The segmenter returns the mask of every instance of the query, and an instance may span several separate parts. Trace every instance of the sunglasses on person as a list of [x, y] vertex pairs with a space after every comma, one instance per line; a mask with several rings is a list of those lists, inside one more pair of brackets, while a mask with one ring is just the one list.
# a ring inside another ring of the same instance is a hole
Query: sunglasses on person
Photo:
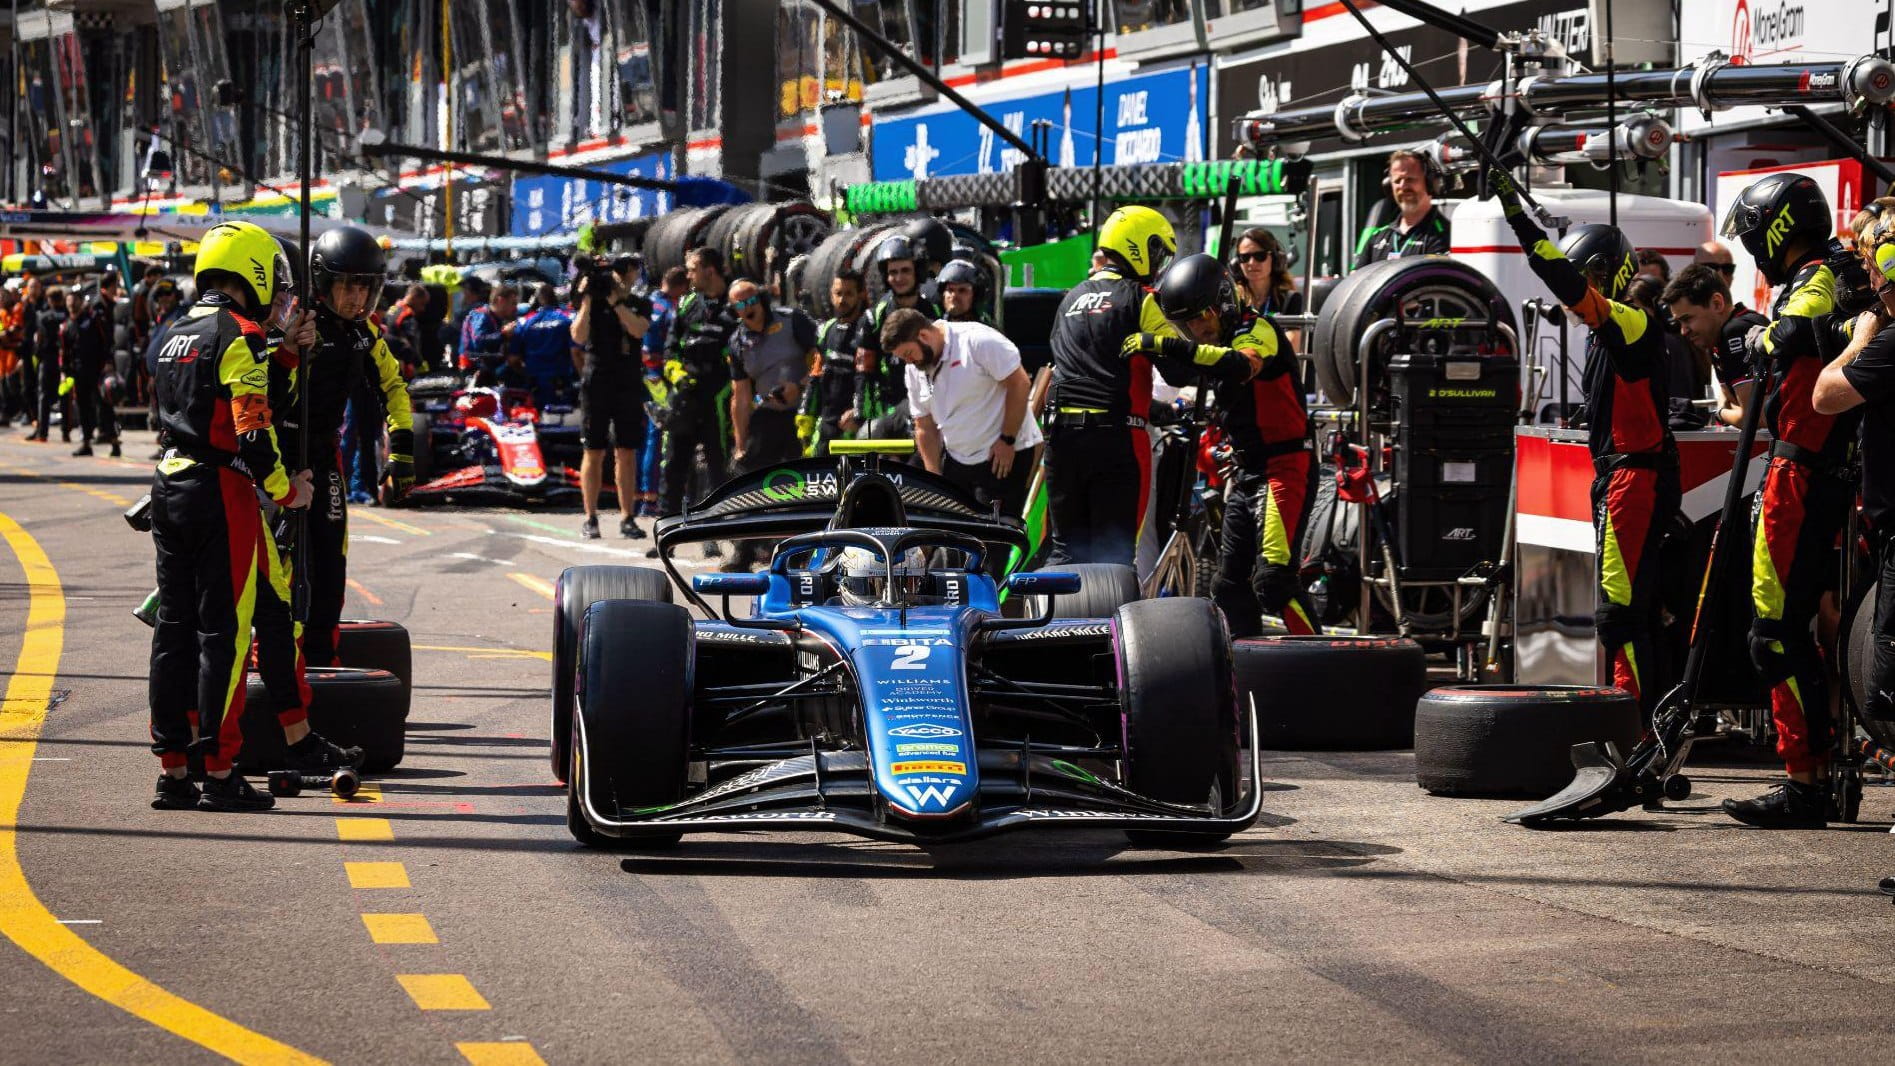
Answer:
[[740, 314], [747, 312], [748, 309], [758, 304], [761, 298], [761, 294], [759, 293], [735, 302], [732, 306], [735, 311]]
[[1734, 263], [1712, 263], [1707, 265], [1728, 279], [1734, 276], [1735, 268]]
[[1233, 259], [1238, 263], [1260, 263], [1271, 259], [1274, 253], [1264, 251], [1262, 252], [1237, 253]]

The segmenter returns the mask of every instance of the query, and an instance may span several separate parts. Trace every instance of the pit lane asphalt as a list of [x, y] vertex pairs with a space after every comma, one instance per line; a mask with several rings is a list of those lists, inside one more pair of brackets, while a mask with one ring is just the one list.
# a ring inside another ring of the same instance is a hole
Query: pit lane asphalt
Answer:
[[[102, 955], [236, 1025], [328, 1062], [1036, 1061], [1465, 1061], [1486, 1063], [1881, 1057], [1888, 1041], [1890, 906], [1871, 886], [1895, 861], [1886, 830], [1895, 790], [1870, 787], [1861, 827], [1766, 835], [1714, 814], [1715, 799], [1757, 792], [1763, 769], [1698, 768], [1698, 793], [1672, 813], [1635, 813], [1577, 831], [1533, 833], [1497, 821], [1518, 803], [1430, 799], [1414, 787], [1409, 754], [1264, 754], [1266, 824], [1209, 853], [1131, 850], [1110, 835], [1024, 834], [933, 851], [819, 835], [714, 834], [656, 854], [586, 853], [570, 842], [545, 762], [549, 585], [564, 565], [639, 557], [645, 544], [578, 541], [573, 512], [441, 510], [354, 511], [349, 614], [402, 621], [418, 648], [407, 760], [366, 804], [306, 796], [251, 816], [150, 811], [144, 691], [149, 631], [129, 614], [152, 584], [150, 545], [117, 516], [148, 482], [148, 463], [70, 458], [56, 445], [32, 445], [0, 432], [0, 509], [48, 554], [65, 598], [64, 645], [12, 844], [38, 902]], [[214, 1053], [102, 1001], [58, 973], [87, 965], [74, 955], [40, 959], [0, 942], [0, 1062], [214, 1062]], [[17, 673], [31, 591], [15, 553], [0, 549], [0, 669]], [[362, 914], [422, 915], [436, 943], [375, 943]], [[348, 863], [398, 863], [408, 888], [352, 887]], [[0, 924], [19, 923], [32, 902], [0, 880]], [[127, 456], [149, 454], [148, 438], [128, 433]], [[231, 1057], [266, 1061], [251, 1044]]]

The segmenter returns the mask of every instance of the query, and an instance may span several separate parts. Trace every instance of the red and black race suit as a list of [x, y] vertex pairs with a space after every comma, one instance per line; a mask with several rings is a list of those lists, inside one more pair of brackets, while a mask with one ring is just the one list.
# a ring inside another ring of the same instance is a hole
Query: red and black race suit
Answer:
[[1824, 591], [1832, 587], [1836, 545], [1854, 495], [1848, 469], [1861, 409], [1837, 416], [1819, 414], [1812, 405], [1815, 381], [1833, 352], [1827, 351], [1825, 317], [1834, 314], [1836, 281], [1829, 267], [1819, 261], [1800, 266], [1773, 306], [1774, 319], [1761, 340], [1772, 380], [1763, 414], [1775, 439], [1758, 499], [1753, 540], [1751, 588], [1755, 618], [1750, 643], [1753, 662], [1771, 689], [1771, 704], [1778, 735], [1777, 748], [1790, 773], [1814, 772], [1827, 763], [1833, 730], [1828, 707], [1827, 669], [1811, 629]]
[[1661, 620], [1660, 544], [1679, 508], [1681, 496], [1676, 446], [1667, 423], [1668, 394], [1662, 325], [1647, 311], [1606, 299], [1550, 241], [1542, 238], [1529, 251], [1529, 264], [1560, 300], [1591, 328], [1583, 376], [1595, 477], [1591, 490], [1596, 538], [1597, 603], [1595, 632], [1610, 657], [1614, 683], [1634, 695], [1649, 715], [1666, 684], [1655, 638]]
[[1197, 345], [1193, 358], [1177, 358], [1127, 350], [1127, 340], [1141, 333], [1180, 339], [1142, 283], [1109, 270], [1100, 270], [1068, 292], [1059, 308], [1051, 335], [1053, 359], [1052, 402], [1047, 458], [1049, 499], [1056, 539], [1052, 559], [1061, 562], [1133, 564], [1138, 531], [1150, 497], [1151, 444], [1146, 429], [1151, 403], [1153, 370], [1176, 386], [1190, 385], [1205, 373], [1240, 379], [1248, 373], [1248, 362], [1228, 349]]
[[1236, 638], [1261, 633], [1263, 612], [1279, 616], [1291, 635], [1315, 634], [1314, 611], [1302, 597], [1298, 583], [1299, 544], [1313, 498], [1316, 473], [1303, 394], [1299, 385], [1293, 344], [1272, 318], [1252, 314], [1229, 341], [1231, 348], [1253, 352], [1264, 360], [1262, 369], [1250, 382], [1221, 384], [1216, 391], [1223, 430], [1237, 457], [1238, 472], [1227, 487], [1219, 561], [1211, 592]]
[[152, 491], [159, 602], [152, 647], [149, 692], [153, 749], [166, 769], [183, 766], [190, 750], [201, 752], [207, 771], [227, 770], [240, 745], [245, 666], [256, 594], [257, 556], [261, 524], [256, 488], [282, 504], [291, 490], [280, 460], [268, 397], [268, 353], [262, 328], [238, 314], [231, 299], [213, 290], [174, 323], [160, 342], [154, 383], [159, 423], [172, 447], [155, 472]]

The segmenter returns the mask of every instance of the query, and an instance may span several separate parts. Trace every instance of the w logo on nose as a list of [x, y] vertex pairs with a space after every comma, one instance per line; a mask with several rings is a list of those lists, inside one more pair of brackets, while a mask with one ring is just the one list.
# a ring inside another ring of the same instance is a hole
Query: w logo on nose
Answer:
[[930, 807], [946, 808], [953, 794], [952, 786], [931, 785], [925, 786], [907, 785], [903, 787], [918, 809], [924, 810]]

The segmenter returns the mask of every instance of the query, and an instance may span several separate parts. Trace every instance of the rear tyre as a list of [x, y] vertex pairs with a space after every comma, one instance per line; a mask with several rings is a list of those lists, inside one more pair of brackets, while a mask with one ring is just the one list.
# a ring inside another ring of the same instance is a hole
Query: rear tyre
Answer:
[[1468, 685], [1437, 688], [1420, 697], [1415, 711], [1414, 738], [1417, 784], [1430, 794], [1454, 796], [1518, 796], [1542, 799], [1561, 791], [1574, 778], [1570, 752], [1575, 743], [1612, 741], [1626, 752], [1639, 740], [1642, 720], [1637, 702], [1622, 690], [1579, 686]]
[[[574, 699], [572, 776], [568, 784], [568, 822], [576, 841], [597, 847], [603, 836], [588, 821], [587, 810], [607, 819], [620, 820], [640, 810], [677, 803], [685, 796], [690, 738], [690, 702], [695, 664], [693, 627], [686, 609], [672, 604], [609, 599], [592, 605], [583, 616], [580, 639], [579, 687]], [[614, 838], [638, 845], [675, 843], [682, 835], [676, 831], [658, 831]]]
[[590, 604], [603, 600], [637, 600], [671, 604], [672, 589], [665, 573], [647, 568], [613, 565], [572, 566], [563, 571], [555, 586], [550, 737], [550, 758], [555, 781], [566, 783], [571, 749], [572, 723], [581, 622]]
[[1383, 750], [1405, 748], [1412, 742], [1416, 702], [1427, 688], [1425, 656], [1419, 644], [1407, 639], [1312, 636], [1276, 636], [1233, 641], [1232, 648], [1240, 700], [1255, 702], [1262, 748], [1273, 750]]
[[[364, 752], [364, 772], [382, 773], [400, 764], [405, 752], [406, 690], [401, 680], [387, 670], [311, 666], [305, 672], [312, 696], [307, 711], [310, 728], [341, 747], [360, 746]], [[283, 733], [277, 718], [277, 710], [260, 678], [253, 675], [247, 680], [242, 725], [244, 741], [236, 761], [245, 771], [260, 772], [282, 768], [285, 752]]]
[[[1240, 776], [1238, 730], [1229, 639], [1220, 613], [1207, 600], [1166, 599], [1129, 603], [1116, 611], [1115, 649], [1123, 672], [1121, 703], [1124, 715], [1124, 777], [1127, 788], [1151, 798], [1175, 804], [1208, 804], [1221, 814], [1238, 800]], [[1127, 833], [1134, 843], [1159, 845], [1220, 840], [1230, 835], [1134, 830]]]
[[1081, 586], [1078, 593], [1054, 597], [1054, 618], [1112, 618], [1120, 607], [1140, 600], [1141, 594], [1136, 571], [1133, 567], [1117, 564], [1074, 564], [1050, 569], [1060, 572], [1071, 572], [1080, 576]]

